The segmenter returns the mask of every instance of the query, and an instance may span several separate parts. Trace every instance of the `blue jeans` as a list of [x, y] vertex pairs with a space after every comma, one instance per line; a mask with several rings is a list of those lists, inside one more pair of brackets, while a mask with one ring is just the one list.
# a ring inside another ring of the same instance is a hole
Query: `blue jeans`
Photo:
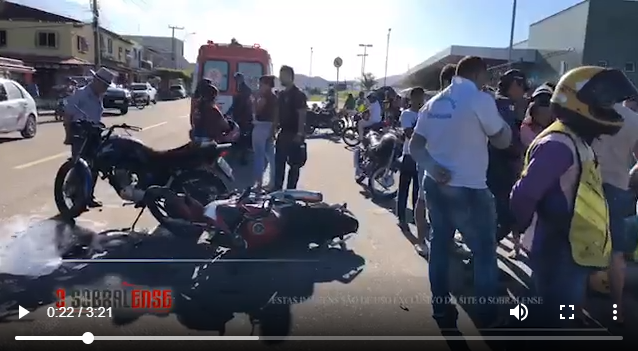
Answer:
[[496, 248], [496, 214], [494, 198], [488, 189], [475, 189], [437, 184], [432, 178], [426, 176], [423, 182], [424, 189], [427, 194], [427, 207], [429, 214], [432, 235], [429, 268], [429, 273], [433, 304], [434, 318], [443, 318], [448, 309], [447, 302], [451, 292], [448, 280], [449, 274], [450, 247], [453, 242], [455, 233], [457, 229], [461, 232], [467, 245], [473, 253], [474, 279], [475, 296], [477, 301], [476, 310], [481, 323], [486, 325], [496, 320], [498, 311], [498, 305], [489, 303], [498, 293], [498, 272]]
[[254, 178], [256, 182], [262, 183], [263, 177], [267, 163], [269, 166], [269, 181], [274, 182], [275, 161], [275, 157], [272, 122], [254, 121], [253, 123], [252, 140], [252, 146], [254, 154]]
[[612, 251], [618, 253], [629, 253], [634, 251], [626, 236], [625, 225], [625, 218], [632, 216], [636, 214], [636, 203], [633, 195], [629, 190], [625, 190], [604, 182], [603, 186], [604, 194], [608, 204], [610, 232], [611, 237]]

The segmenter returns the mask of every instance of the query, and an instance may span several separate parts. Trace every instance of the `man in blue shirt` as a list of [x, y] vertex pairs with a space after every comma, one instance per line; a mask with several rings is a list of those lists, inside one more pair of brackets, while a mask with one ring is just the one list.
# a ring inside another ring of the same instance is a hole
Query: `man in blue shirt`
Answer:
[[[84, 140], [79, 137], [73, 135], [71, 128], [73, 122], [81, 120], [87, 120], [96, 123], [101, 123], [102, 115], [104, 111], [102, 100], [103, 96], [113, 80], [115, 75], [106, 68], [100, 68], [97, 72], [93, 72], [93, 80], [86, 86], [76, 90], [74, 94], [68, 97], [65, 109], [64, 123], [66, 135], [65, 144], [71, 146], [71, 152], [73, 156], [77, 155], [81, 150]], [[91, 207], [101, 207], [101, 203], [93, 199], [88, 205]], [[94, 184], [97, 177], [94, 173]]]

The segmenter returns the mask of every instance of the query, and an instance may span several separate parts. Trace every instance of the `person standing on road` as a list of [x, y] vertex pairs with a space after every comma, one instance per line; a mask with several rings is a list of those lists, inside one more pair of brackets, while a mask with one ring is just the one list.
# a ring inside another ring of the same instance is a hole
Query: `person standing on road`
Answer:
[[255, 104], [255, 120], [253, 121], [252, 144], [254, 155], [254, 171], [255, 183], [258, 188], [262, 187], [264, 172], [268, 164], [270, 171], [269, 181], [272, 183], [275, 178], [275, 162], [274, 139], [276, 129], [278, 124], [277, 97], [272, 91], [275, 83], [275, 76], [260, 76], [259, 83], [259, 94]]
[[416, 164], [410, 155], [408, 142], [411, 136], [418, 119], [418, 114], [425, 100], [425, 92], [423, 88], [417, 87], [410, 90], [410, 105], [409, 109], [403, 110], [399, 118], [401, 127], [403, 129], [406, 139], [404, 144], [397, 198], [397, 207], [396, 212], [400, 228], [405, 231], [409, 230], [406, 218], [406, 213], [408, 196], [410, 185], [412, 186], [412, 207], [415, 213], [417, 200], [419, 196], [420, 179]]
[[500, 77], [495, 97], [496, 105], [501, 116], [509, 126], [512, 131], [512, 145], [505, 149], [498, 149], [492, 145], [488, 146], [489, 156], [489, 164], [487, 172], [487, 184], [495, 199], [498, 227], [496, 239], [499, 241], [513, 231], [514, 220], [509, 207], [509, 195], [513, 185], [517, 180], [520, 172], [523, 149], [520, 139], [520, 124], [518, 108], [524, 99], [524, 95], [529, 89], [525, 75], [520, 70], [509, 70]]
[[282, 190], [286, 171], [286, 163], [289, 167], [287, 178], [287, 189], [295, 189], [300, 175], [300, 170], [306, 162], [307, 154], [304, 129], [305, 125], [307, 108], [307, 100], [306, 96], [294, 83], [294, 71], [292, 67], [283, 65], [280, 70], [280, 82], [285, 89], [280, 92], [278, 98], [278, 107], [280, 131], [277, 137], [275, 148], [275, 169], [274, 190]]
[[[478, 300], [487, 301], [497, 295], [498, 273], [495, 236], [496, 232], [496, 216], [494, 200], [486, 184], [486, 173], [488, 165], [487, 140], [496, 147], [502, 149], [509, 147], [511, 142], [511, 131], [508, 125], [500, 116], [493, 98], [480, 90], [488, 78], [487, 65], [480, 57], [465, 57], [458, 63], [452, 84], [427, 102], [422, 110], [409, 146], [410, 154], [427, 172], [423, 182], [427, 196], [427, 204], [432, 232], [429, 273], [433, 302], [434, 318], [446, 324], [455, 321], [456, 314], [447, 302], [450, 295], [449, 274], [450, 245], [458, 228], [473, 254], [475, 294]], [[489, 326], [496, 322], [498, 317], [497, 305], [487, 303], [476, 306], [481, 326]]]
[[238, 71], [234, 76], [236, 84], [237, 90], [236, 94], [233, 97], [233, 101], [227, 113], [228, 115], [232, 115], [234, 120], [239, 126], [242, 132], [237, 143], [237, 150], [239, 154], [241, 164], [243, 165], [247, 163], [248, 152], [251, 143], [250, 134], [246, 132], [251, 130], [251, 123], [253, 118], [252, 103], [252, 91], [245, 81], [244, 75]]
[[633, 111], [637, 110], [638, 104], [635, 99], [624, 101], [622, 108], [618, 107], [618, 111], [624, 120], [624, 124], [617, 134], [602, 136], [593, 142], [592, 146], [597, 156], [602, 177], [604, 194], [608, 204], [609, 216], [609, 224], [612, 246], [612, 254], [609, 272], [609, 280], [613, 302], [618, 305], [618, 312], [616, 322], [620, 323], [624, 322], [622, 297], [624, 288], [626, 262], [624, 256], [633, 251], [633, 245], [628, 244], [625, 235], [625, 218], [636, 215], [636, 202], [633, 194], [629, 189], [629, 174], [628, 170], [630, 162], [638, 157], [638, 115]]
[[[430, 231], [430, 226], [426, 210], [426, 196], [423, 185], [423, 180], [425, 176], [425, 170], [417, 164], [417, 170], [419, 179], [418, 182], [420, 186], [419, 196], [414, 211], [415, 223], [417, 230], [418, 244], [415, 245], [415, 248], [420, 255], [425, 255], [428, 251], [425, 242], [429, 235]], [[441, 70], [439, 79], [440, 87], [440, 91], [445, 90], [451, 83], [453, 78], [456, 73], [456, 65], [452, 64], [448, 64]], [[419, 119], [422, 114], [419, 111]]]
[[[542, 298], [543, 303], [535, 307], [535, 314], [530, 316], [542, 327], [572, 327], [575, 320], [555, 318], [560, 305], [583, 307], [588, 279], [593, 270], [609, 266], [614, 237], [610, 237], [610, 215], [603, 187], [604, 175], [601, 174], [597, 157], [591, 145], [600, 135], [615, 135], [622, 129], [624, 122], [619, 107], [624, 100], [638, 96], [638, 92], [622, 71], [593, 66], [583, 66], [571, 70], [561, 77], [552, 96], [550, 109], [557, 120], [536, 137], [526, 152], [522, 174], [512, 190], [510, 197], [510, 204], [518, 229], [524, 231], [523, 246], [528, 250], [536, 296]], [[627, 162], [632, 144], [629, 140], [623, 153], [622, 161]]]
[[[74, 121], [85, 120], [95, 123], [101, 123], [102, 115], [104, 111], [102, 100], [103, 96], [112, 82], [115, 76], [113, 72], [105, 68], [101, 68], [96, 72], [91, 71], [93, 78], [88, 85], [79, 89], [75, 90], [73, 94], [67, 98], [67, 103], [65, 107], [64, 121], [65, 133], [66, 134], [64, 143], [71, 146], [71, 152], [73, 157], [77, 156], [81, 150], [84, 141], [85, 140], [75, 135], [72, 125]], [[92, 199], [87, 206], [93, 208], [102, 206], [102, 204], [94, 198], [92, 193]], [[95, 186], [97, 178], [97, 173], [93, 173], [93, 186]]]

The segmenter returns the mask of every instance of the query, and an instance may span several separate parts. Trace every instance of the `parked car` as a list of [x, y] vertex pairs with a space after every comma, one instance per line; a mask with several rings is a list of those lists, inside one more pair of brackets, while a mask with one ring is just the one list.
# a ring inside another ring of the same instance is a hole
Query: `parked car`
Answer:
[[8, 79], [0, 78], [0, 133], [7, 133], [19, 131], [24, 138], [31, 138], [35, 136], [37, 131], [37, 127], [38, 115], [35, 101], [31, 95], [27, 92], [25, 88], [15, 81]]
[[132, 100], [130, 91], [112, 84], [107, 90], [103, 98], [103, 105], [105, 109], [114, 109], [119, 110], [121, 115], [128, 114], [129, 106]]
[[157, 92], [155, 88], [148, 83], [132, 83], [130, 89], [131, 87], [131, 94], [134, 101], [138, 98], [142, 98], [147, 101], [147, 105], [151, 103], [156, 104], [157, 102]]
[[180, 85], [171, 85], [169, 88], [170, 93], [170, 97], [173, 99], [182, 99], [187, 97], [187, 94], [185, 89], [184, 86]]

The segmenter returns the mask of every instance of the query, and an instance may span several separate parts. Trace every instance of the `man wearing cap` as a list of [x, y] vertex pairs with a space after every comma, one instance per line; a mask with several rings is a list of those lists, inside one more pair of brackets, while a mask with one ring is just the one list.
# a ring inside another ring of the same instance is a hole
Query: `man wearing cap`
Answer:
[[[79, 153], [83, 143], [83, 139], [73, 135], [70, 129], [72, 121], [87, 120], [96, 123], [101, 123], [102, 115], [104, 111], [102, 100], [103, 96], [114, 79], [115, 74], [102, 66], [97, 72], [91, 71], [93, 78], [89, 84], [76, 90], [72, 95], [67, 98], [67, 103], [65, 109], [64, 123], [66, 135], [64, 143], [71, 146], [71, 152], [73, 156]], [[103, 205], [94, 199], [92, 199], [87, 206], [92, 207], [100, 207]], [[94, 185], [97, 177], [94, 173]]]
[[227, 113], [228, 115], [232, 115], [236, 123], [240, 126], [242, 133], [238, 141], [238, 145], [241, 163], [246, 165], [247, 159], [246, 161], [249, 146], [251, 142], [250, 134], [243, 132], [252, 130], [251, 122], [253, 117], [252, 106], [252, 91], [245, 81], [244, 75], [238, 71], [234, 76], [236, 83], [237, 91], [233, 98], [233, 101]]
[[523, 119], [518, 117], [525, 115], [518, 110], [522, 104], [525, 92], [529, 89], [525, 74], [519, 70], [512, 69], [508, 71], [500, 77], [495, 98], [497, 108], [501, 116], [509, 126], [512, 131], [512, 143], [508, 149], [498, 149], [489, 145], [489, 164], [487, 174], [487, 184], [495, 199], [498, 222], [497, 241], [505, 237], [511, 232], [514, 221], [509, 209], [509, 194], [518, 177], [521, 165], [521, 160], [523, 149], [520, 139], [520, 126]]

